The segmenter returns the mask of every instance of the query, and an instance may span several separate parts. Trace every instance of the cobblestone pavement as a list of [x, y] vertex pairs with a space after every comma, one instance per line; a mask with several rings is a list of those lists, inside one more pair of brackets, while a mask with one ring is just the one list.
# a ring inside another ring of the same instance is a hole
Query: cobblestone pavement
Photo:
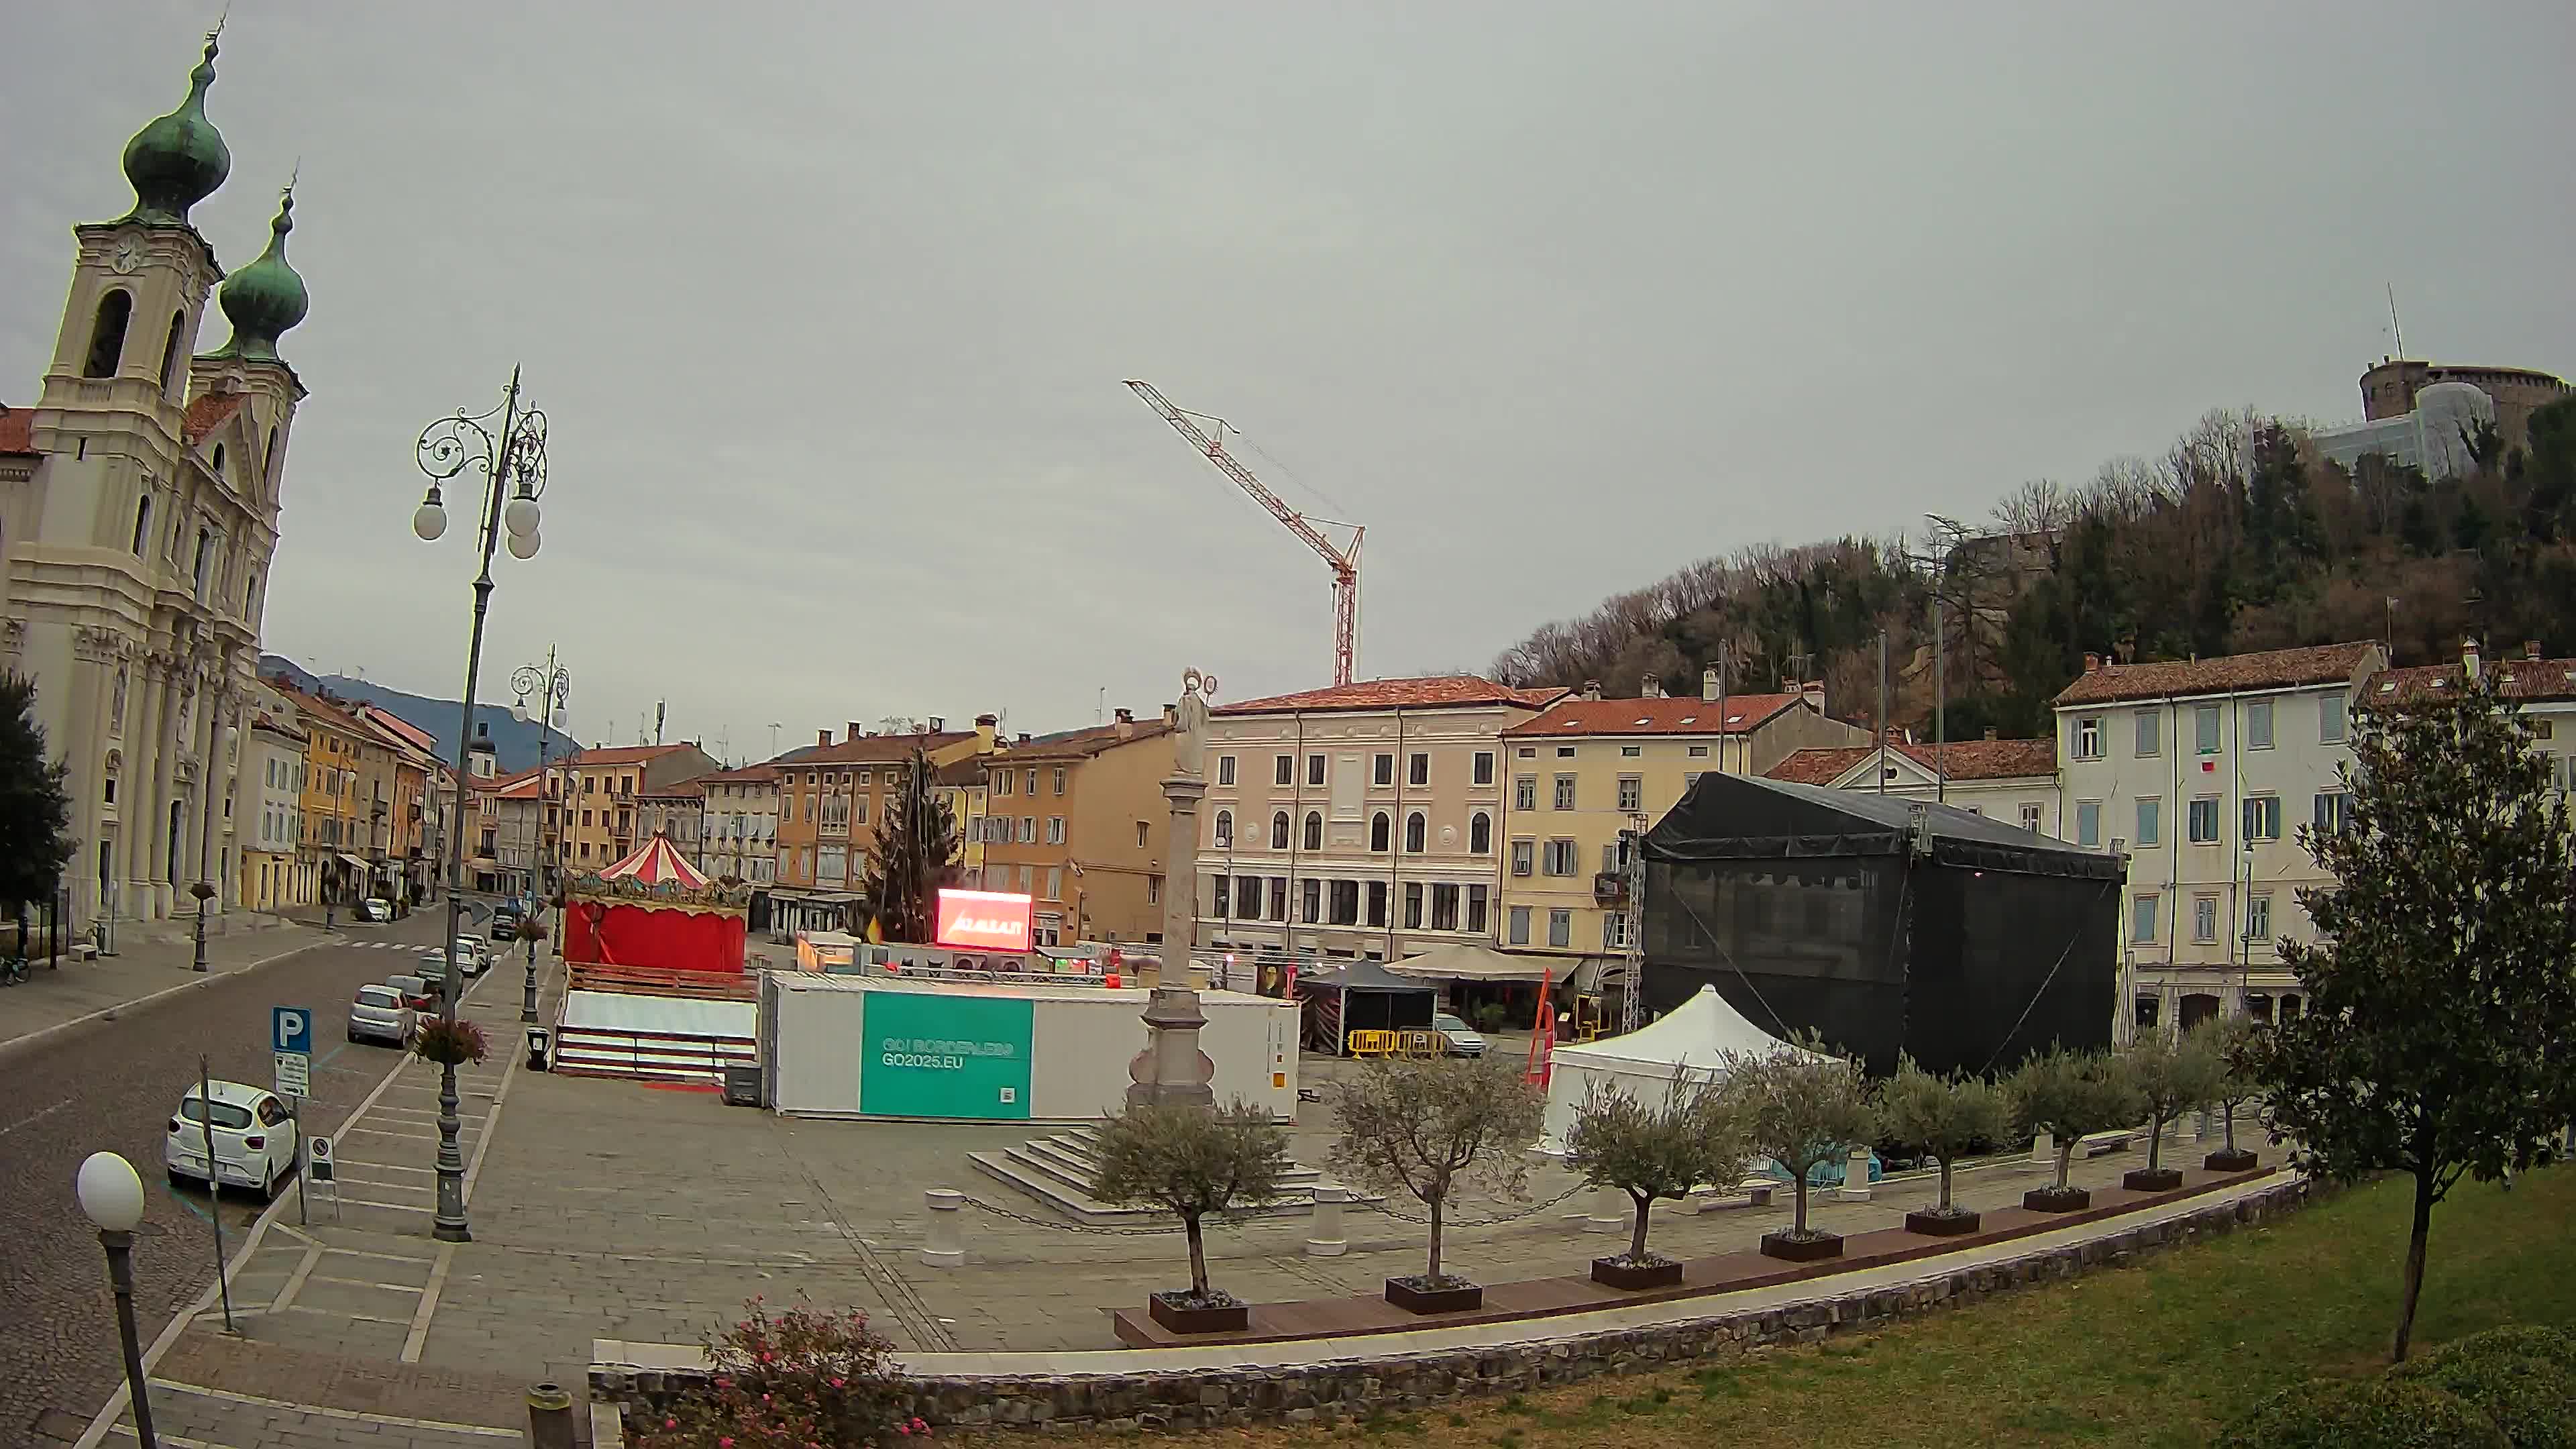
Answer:
[[[148, 1208], [134, 1251], [138, 1321], [147, 1339], [213, 1280], [215, 1252], [206, 1193], [167, 1186], [161, 1156], [168, 1117], [197, 1075], [200, 1051], [209, 1056], [213, 1075], [264, 1084], [270, 1079], [269, 1014], [273, 1004], [305, 1005], [320, 1013], [311, 1119], [334, 1121], [377, 1083], [396, 1056], [388, 1049], [344, 1044], [333, 1017], [359, 984], [398, 971], [441, 926], [433, 923], [406, 941], [387, 935], [334, 942], [310, 932], [314, 947], [268, 965], [219, 975], [201, 987], [120, 1010], [118, 1017], [17, 1047], [0, 1056], [0, 1210], [12, 1224], [9, 1250], [0, 1263], [0, 1444], [41, 1443], [61, 1429], [65, 1412], [84, 1423], [122, 1377], [101, 1248], [71, 1194], [75, 1169], [90, 1152], [104, 1148], [125, 1154], [145, 1180]], [[41, 967], [32, 983], [0, 993], [0, 1029], [25, 1026], [31, 996], [55, 989]], [[227, 1193], [217, 1205], [231, 1247], [259, 1208], [247, 1195]], [[223, 944], [236, 951], [247, 942], [271, 955], [294, 936], [282, 930], [246, 934]], [[147, 969], [151, 958], [139, 947], [117, 960]], [[168, 979], [136, 974], [134, 996]], [[184, 954], [153, 970], [184, 977]], [[94, 989], [76, 975], [100, 968], [65, 964], [64, 977]]]
[[[426, 1071], [391, 1082], [344, 1134], [342, 1215], [271, 1222], [233, 1279], [243, 1333], [229, 1339], [202, 1313], [155, 1369], [203, 1442], [220, 1446], [486, 1443], [524, 1423], [521, 1392], [538, 1379], [582, 1385], [593, 1339], [692, 1344], [755, 1296], [863, 1310], [903, 1348], [926, 1351], [1113, 1349], [1107, 1313], [1170, 1285], [1185, 1271], [1179, 1237], [1064, 1230], [1045, 1209], [971, 1170], [963, 1155], [1048, 1128], [798, 1121], [722, 1104], [715, 1094], [527, 1072], [514, 1050], [466, 1075], [473, 1242], [442, 1244], [429, 1237], [427, 1157], [434, 1082]], [[1386, 1213], [1352, 1212], [1347, 1256], [1306, 1258], [1307, 1218], [1275, 1219], [1213, 1230], [1210, 1246], [1219, 1283], [1247, 1297], [1276, 1300], [1373, 1291], [1381, 1278], [1420, 1270], [1424, 1229]], [[1555, 1167], [1539, 1167], [1522, 1202], [1466, 1201], [1450, 1234], [1450, 1261], [1489, 1281], [1567, 1273], [1624, 1240], [1625, 1220]], [[1670, 1254], [1698, 1254], [1744, 1246], [1789, 1218], [1782, 1206], [1659, 1209], [1652, 1242]], [[968, 1209], [966, 1267], [942, 1271], [920, 1265], [924, 1188], [951, 1185], [1036, 1223]], [[1869, 1202], [1816, 1201], [1812, 1221], [1847, 1233], [1891, 1225], [1934, 1194], [1922, 1181], [1879, 1184]], [[1971, 1207], [2015, 1201], [2041, 1174], [2022, 1158], [1960, 1174], [1958, 1198]], [[517, 1043], [515, 989], [478, 990], [468, 1008], [503, 1043]], [[2079, 1162], [2078, 1183], [2108, 1183], [2140, 1160], [2134, 1150]], [[1328, 1138], [1313, 1107], [1295, 1140], [1301, 1159], [1320, 1163]]]

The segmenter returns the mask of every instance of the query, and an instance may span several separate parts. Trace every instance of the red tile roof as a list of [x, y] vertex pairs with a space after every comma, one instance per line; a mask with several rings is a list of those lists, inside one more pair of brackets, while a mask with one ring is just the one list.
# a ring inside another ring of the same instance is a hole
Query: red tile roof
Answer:
[[801, 767], [848, 763], [880, 763], [908, 760], [916, 748], [928, 753], [976, 738], [972, 731], [946, 731], [937, 733], [923, 732], [864, 735], [856, 739], [845, 739], [828, 746], [818, 744], [798, 752], [791, 761], [782, 756], [782, 762]]
[[1568, 693], [1561, 686], [1518, 690], [1472, 674], [1372, 680], [1227, 704], [1212, 712], [1223, 715], [1458, 707], [1509, 704], [1542, 709]]
[[[1937, 775], [1944, 767], [1950, 781], [2053, 777], [2056, 769], [2056, 746], [2054, 740], [1983, 740], [1955, 741], [1939, 747], [1923, 743], [1894, 743], [1889, 748]], [[1875, 745], [1799, 749], [1764, 773], [1768, 778], [1811, 785], [1828, 785], [1876, 753]]]
[[2166, 661], [2132, 664], [2103, 663], [2081, 675], [2054, 698], [2056, 707], [2314, 685], [2350, 680], [2377, 646], [2367, 641], [2258, 652], [2189, 661]]
[[645, 763], [687, 747], [679, 744], [626, 747], [600, 747], [578, 751], [563, 763], [570, 765], [596, 767]]
[[953, 787], [971, 787], [986, 784], [986, 756], [970, 756], [940, 768], [934, 777], [937, 784]]
[[33, 410], [23, 408], [10, 408], [0, 404], [0, 454], [33, 454], [32, 433]]
[[767, 764], [756, 764], [735, 770], [716, 772], [698, 777], [699, 783], [771, 783], [776, 779], [778, 771], [775, 766]]
[[1690, 735], [1749, 732], [1799, 703], [1801, 696], [1793, 694], [1730, 695], [1724, 705], [1724, 724], [1720, 721], [1718, 703], [1697, 698], [1563, 699], [1542, 713], [1502, 731], [1505, 736]]
[[1089, 759], [1114, 747], [1162, 737], [1170, 733], [1172, 726], [1160, 719], [1132, 723], [1129, 734], [1121, 737], [1115, 724], [1066, 732], [1021, 745], [1006, 748], [996, 758], [1005, 763]]
[[189, 403], [183, 418], [183, 441], [193, 446], [238, 412], [248, 400], [247, 392], [201, 394]]
[[[2481, 675], [2499, 681], [2499, 692], [2508, 698], [2529, 701], [2559, 701], [2576, 699], [2576, 659], [2503, 658], [2483, 660]], [[2459, 689], [2464, 675], [2461, 663], [2384, 670], [2365, 688], [2362, 698], [2365, 703], [2436, 697]]]
[[705, 786], [703, 776], [675, 783], [658, 789], [637, 791], [637, 798], [655, 799], [659, 798], [686, 797], [704, 798]]

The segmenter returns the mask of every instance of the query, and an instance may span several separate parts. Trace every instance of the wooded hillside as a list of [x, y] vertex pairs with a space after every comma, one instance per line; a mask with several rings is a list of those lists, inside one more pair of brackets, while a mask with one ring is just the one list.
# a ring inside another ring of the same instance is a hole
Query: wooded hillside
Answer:
[[1606, 693], [1633, 695], [1650, 673], [1681, 693], [1724, 656], [1730, 688], [1741, 693], [1821, 678], [1833, 713], [1865, 721], [1875, 708], [1879, 632], [1888, 633], [1891, 719], [1928, 733], [1934, 702], [1933, 617], [1939, 599], [1948, 736], [2038, 737], [2050, 728], [2049, 699], [2080, 671], [2086, 651], [2128, 659], [2178, 658], [2369, 638], [2388, 640], [2403, 664], [2453, 657], [2463, 633], [2476, 632], [2498, 649], [2576, 648], [2576, 397], [2533, 413], [2528, 446], [2507, 448], [2490, 426], [2467, 441], [2479, 464], [2471, 475], [2435, 482], [2372, 459], [2353, 472], [2317, 458], [2296, 425], [2251, 412], [2212, 411], [2157, 459], [2117, 459], [2080, 487], [2033, 481], [1999, 502], [1991, 519], [1790, 547], [1762, 544], [1702, 561], [1644, 589], [1611, 598], [1585, 618], [1546, 624], [1494, 660], [1493, 677], [1513, 685], [1603, 683]]

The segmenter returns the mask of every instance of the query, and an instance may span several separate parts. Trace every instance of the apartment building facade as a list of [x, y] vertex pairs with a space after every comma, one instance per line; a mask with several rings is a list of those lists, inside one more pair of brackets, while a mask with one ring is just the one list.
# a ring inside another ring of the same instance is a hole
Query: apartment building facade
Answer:
[[258, 707], [255, 692], [239, 779], [246, 787], [235, 801], [235, 832], [240, 844], [239, 903], [248, 910], [274, 912], [315, 903], [317, 871], [297, 853], [303, 834], [303, 789], [306, 737], [281, 699], [275, 712]]
[[974, 731], [949, 731], [935, 718], [923, 730], [896, 733], [868, 732], [852, 721], [849, 735], [835, 743], [829, 730], [818, 731], [818, 742], [776, 762], [778, 805], [771, 921], [773, 930], [785, 938], [800, 930], [840, 930], [858, 924], [865, 864], [891, 796], [899, 789], [916, 750], [934, 771], [993, 748], [993, 725], [980, 719]]
[[1203, 950], [1284, 950], [1298, 955], [1396, 960], [1447, 944], [1494, 941], [1502, 901], [1506, 791], [1503, 735], [1564, 697], [1564, 689], [1514, 689], [1477, 676], [1462, 675], [1376, 680], [1230, 704], [1213, 712], [1204, 751], [1209, 793], [1201, 804], [1195, 929]]
[[706, 788], [703, 776], [655, 788], [638, 794], [638, 845], [658, 834], [663, 836], [693, 864], [700, 859]]
[[1801, 750], [1764, 772], [1769, 778], [1846, 790], [1877, 791], [1907, 799], [1935, 802], [2018, 825], [2037, 834], [2060, 838], [2060, 793], [2055, 740], [2001, 740], [1990, 733], [1982, 739], [1933, 744], [1891, 740], [1884, 749], [1871, 745]]
[[1505, 859], [1498, 935], [1504, 952], [1541, 958], [1529, 974], [1564, 981], [1586, 958], [1602, 958], [1625, 951], [1626, 887], [1621, 861], [1621, 833], [1649, 828], [1706, 773], [1758, 773], [1805, 748], [1845, 745], [1868, 732], [1823, 714], [1821, 691], [1722, 696], [1713, 670], [1696, 697], [1668, 698], [1651, 678], [1642, 698], [1602, 699], [1592, 687], [1500, 732], [1507, 785], [1497, 823]]
[[1079, 942], [1160, 943], [1170, 809], [1160, 784], [1173, 771], [1170, 718], [1137, 722], [1130, 711], [1120, 708], [1113, 723], [1018, 743], [981, 761], [987, 778], [981, 865], [986, 888], [1032, 895], [1034, 944], [1059, 947]]
[[765, 887], [775, 881], [780, 767], [764, 764], [710, 774], [699, 779], [704, 789], [697, 865], [711, 877], [735, 879]]
[[714, 771], [719, 763], [691, 741], [664, 745], [595, 748], [578, 752], [561, 765], [562, 823], [558, 843], [559, 867], [567, 876], [594, 872], [616, 862], [650, 836], [638, 833], [639, 795], [648, 796]]
[[2122, 912], [2124, 1004], [2119, 1033], [2188, 1025], [2222, 1013], [2274, 1017], [2301, 1009], [2301, 989], [2279, 955], [2279, 942], [2314, 939], [2296, 892], [2331, 883], [2296, 840], [2299, 824], [2338, 829], [2347, 815], [2339, 768], [2350, 761], [2351, 711], [2388, 664], [2380, 644], [2357, 642], [2188, 661], [2120, 665], [2088, 654], [2084, 672], [2054, 699], [2061, 770], [2063, 838], [2079, 846], [2125, 853], [2130, 865]]
[[967, 889], [982, 889], [985, 875], [985, 839], [989, 778], [984, 756], [974, 756], [941, 767], [935, 780], [958, 828], [960, 843], [960, 884]]

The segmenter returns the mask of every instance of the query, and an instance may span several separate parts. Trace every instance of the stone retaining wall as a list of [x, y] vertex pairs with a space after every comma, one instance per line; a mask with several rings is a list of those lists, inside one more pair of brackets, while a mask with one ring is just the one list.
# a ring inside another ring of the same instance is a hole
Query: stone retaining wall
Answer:
[[[2170, 1219], [1894, 1287], [1822, 1296], [1804, 1303], [1477, 1349], [1348, 1358], [1274, 1368], [1209, 1369], [1125, 1375], [931, 1377], [913, 1380], [911, 1412], [934, 1425], [1122, 1431], [1278, 1422], [1334, 1422], [1377, 1412], [1398, 1413], [1470, 1395], [1517, 1392], [1668, 1364], [1727, 1359], [1764, 1346], [1807, 1343], [2083, 1272], [2279, 1217], [2311, 1199], [2311, 1184], [2296, 1179]], [[602, 1365], [591, 1368], [591, 1397], [637, 1410], [657, 1407], [706, 1375]], [[1830, 1277], [1814, 1284], [1829, 1293]]]

